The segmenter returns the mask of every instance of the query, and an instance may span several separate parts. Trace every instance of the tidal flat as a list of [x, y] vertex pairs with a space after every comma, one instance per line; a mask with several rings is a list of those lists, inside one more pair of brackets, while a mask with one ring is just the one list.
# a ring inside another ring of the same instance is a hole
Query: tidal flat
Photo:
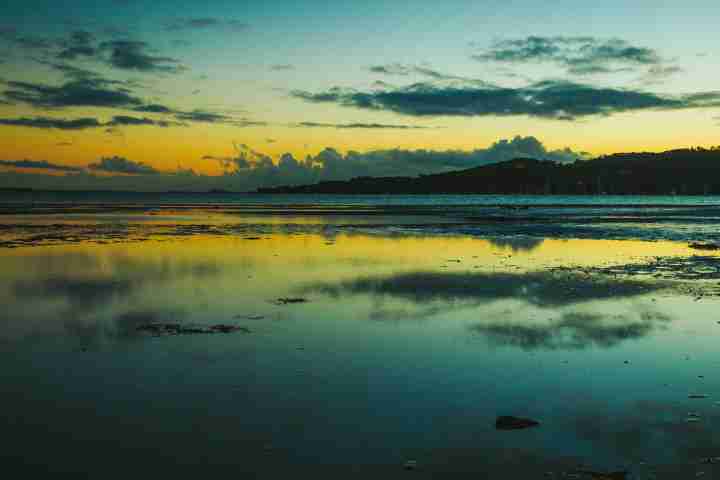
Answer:
[[[253, 211], [164, 208], [126, 211], [8, 213], [0, 216], [0, 371], [3, 379], [1, 432], [7, 440], [0, 454], [4, 466], [33, 473], [117, 478], [135, 475], [183, 478], [228, 475], [256, 478], [305, 477], [591, 479], [712, 478], [720, 472], [720, 380], [714, 372], [720, 364], [720, 251], [692, 247], [718, 224], [673, 213], [651, 219], [615, 212], [613, 217], [541, 220], [525, 212], [498, 212], [513, 221], [478, 221], [464, 213], [450, 217], [433, 212]], [[496, 429], [496, 419], [509, 416], [532, 420], [533, 429]], [[615, 227], [594, 236], [603, 220]]]

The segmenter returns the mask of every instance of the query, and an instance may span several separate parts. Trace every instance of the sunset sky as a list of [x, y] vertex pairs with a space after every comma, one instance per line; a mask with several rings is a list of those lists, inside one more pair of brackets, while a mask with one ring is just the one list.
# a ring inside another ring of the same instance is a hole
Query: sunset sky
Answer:
[[0, 187], [187, 189], [223, 188], [246, 190], [261, 186], [345, 178], [357, 175], [417, 174], [461, 168], [526, 154], [564, 161], [623, 151], [649, 151], [720, 144], [720, 96], [717, 33], [720, 3], [712, 0], [673, 2], [608, 0], [604, 2], [467, 1], [463, 0], [398, 2], [367, 0], [354, 2], [292, 1], [72, 0], [9, 0], [0, 7]]

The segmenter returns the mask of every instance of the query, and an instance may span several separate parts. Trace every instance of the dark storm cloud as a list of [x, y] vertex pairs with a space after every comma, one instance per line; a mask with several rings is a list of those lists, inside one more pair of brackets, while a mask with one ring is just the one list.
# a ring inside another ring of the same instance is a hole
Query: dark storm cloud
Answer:
[[159, 174], [160, 172], [154, 168], [141, 162], [135, 162], [119, 156], [112, 157], [102, 157], [97, 163], [93, 163], [87, 166], [91, 170], [112, 173], [118, 173], [136, 175], [140, 175]]
[[141, 41], [121, 40], [103, 42], [100, 46], [100, 50], [111, 52], [108, 60], [109, 64], [118, 69], [133, 70], [143, 72], [178, 73], [185, 70], [178, 60], [173, 58], [168, 57], [156, 56], [149, 53], [149, 44]]
[[571, 74], [584, 75], [615, 72], [630, 69], [661, 65], [665, 63], [663, 59], [655, 49], [636, 46], [620, 39], [600, 39], [592, 37], [566, 37], [560, 36], [552, 37], [530, 36], [526, 38], [498, 41], [489, 48], [473, 56], [475, 60], [505, 63], [536, 63], [541, 62], [552, 63], [562, 66]]
[[4, 82], [10, 88], [4, 91], [4, 96], [9, 99], [29, 104], [36, 107], [57, 108], [78, 106], [93, 107], [132, 107], [143, 103], [140, 99], [134, 96], [125, 88], [109, 88], [104, 80], [84, 79], [71, 81], [59, 86], [52, 86], [36, 83], [12, 81]]
[[0, 160], [0, 166], [6, 167], [23, 168], [35, 169], [52, 170], [68, 172], [79, 172], [83, 170], [82, 168], [56, 164], [42, 160], [42, 161], [29, 160], [25, 159], [26, 160]]
[[19, 118], [0, 118], [0, 125], [11, 126], [45, 129], [74, 130], [80, 130], [100, 127], [104, 125], [94, 118], [64, 119], [41, 117], [23, 117]]
[[196, 18], [188, 18], [175, 20], [166, 25], [166, 30], [171, 31], [194, 30], [223, 29], [227, 29], [237, 31], [241, 31], [247, 29], [248, 25], [240, 20], [232, 19], [225, 19], [214, 17], [198, 17]]
[[342, 124], [314, 122], [300, 122], [292, 126], [298, 127], [317, 128], [355, 129], [427, 129], [432, 127], [415, 126], [372, 123], [346, 123]]
[[315, 103], [333, 103], [343, 106], [370, 110], [387, 111], [413, 116], [523, 116], [567, 120], [596, 115], [609, 115], [622, 112], [648, 110], [676, 110], [680, 109], [716, 107], [720, 105], [720, 92], [703, 92], [689, 95], [669, 96], [638, 90], [600, 87], [566, 81], [543, 81], [525, 87], [515, 88], [480, 86], [440, 86], [429, 83], [418, 83], [405, 87], [368, 92], [335, 87], [324, 92], [314, 93], [296, 90], [290, 94], [296, 98]]

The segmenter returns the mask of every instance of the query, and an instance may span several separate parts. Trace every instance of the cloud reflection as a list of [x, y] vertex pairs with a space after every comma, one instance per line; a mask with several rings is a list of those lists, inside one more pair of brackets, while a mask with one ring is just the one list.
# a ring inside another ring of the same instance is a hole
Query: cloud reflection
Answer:
[[540, 238], [523, 236], [506, 236], [504, 237], [489, 237], [487, 240], [494, 246], [502, 248], [508, 248], [514, 252], [530, 252], [540, 247], [544, 243], [544, 238]]
[[669, 322], [671, 318], [659, 313], [642, 315], [640, 319], [635, 319], [622, 315], [612, 317], [594, 313], [571, 312], [562, 314], [559, 320], [548, 322], [492, 322], [473, 325], [471, 330], [484, 336], [491, 345], [516, 347], [526, 350], [558, 350], [583, 349], [593, 346], [604, 348], [610, 348], [624, 341], [642, 338]]
[[560, 275], [547, 272], [514, 273], [494, 272], [448, 272], [418, 271], [386, 276], [369, 276], [338, 283], [321, 283], [307, 286], [304, 291], [321, 293], [336, 297], [356, 295], [391, 296], [419, 303], [438, 301], [465, 301], [473, 303], [482, 303], [504, 299], [517, 299], [536, 306], [565, 306], [595, 300], [607, 300], [639, 296], [664, 288], [664, 284], [615, 279], [593, 278], [584, 275], [571, 273]]

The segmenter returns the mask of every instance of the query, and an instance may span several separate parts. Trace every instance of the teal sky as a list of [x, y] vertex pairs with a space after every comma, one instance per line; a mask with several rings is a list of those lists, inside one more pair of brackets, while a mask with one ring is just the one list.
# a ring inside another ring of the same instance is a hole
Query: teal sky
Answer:
[[[240, 145], [247, 146], [245, 162], [252, 170], [268, 158], [276, 166], [284, 152], [300, 163], [329, 147], [344, 155], [349, 151], [484, 150], [503, 139], [535, 137], [548, 152], [568, 147], [574, 152], [602, 153], [715, 145], [720, 122], [719, 66], [716, 33], [720, 4], [712, 1], [663, 2], [624, 2], [444, 1], [386, 2], [277, 1], [273, 2], [126, 0], [56, 2], [11, 0], [0, 7], [0, 144], [7, 173], [70, 175], [69, 171], [11, 167], [21, 158], [82, 169], [105, 158], [117, 157], [163, 172], [192, 169], [195, 174], [215, 176], [238, 172]], [[325, 169], [324, 160], [315, 159], [311, 166]], [[133, 174], [108, 171], [101, 174]]]

